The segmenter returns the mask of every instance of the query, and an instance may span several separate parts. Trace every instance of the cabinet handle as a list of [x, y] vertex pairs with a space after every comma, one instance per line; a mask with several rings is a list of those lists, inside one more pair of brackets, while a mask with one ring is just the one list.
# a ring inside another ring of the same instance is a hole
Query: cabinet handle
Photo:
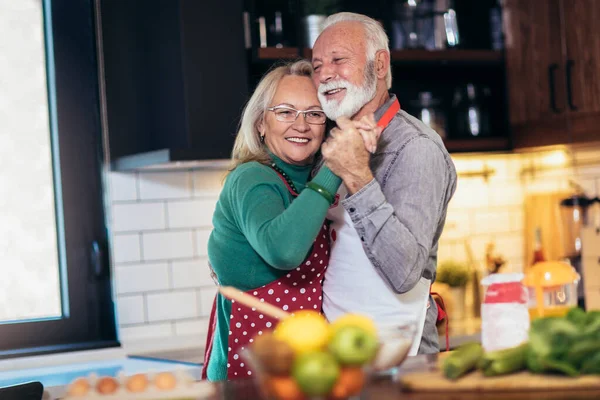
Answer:
[[550, 99], [550, 107], [553, 112], [557, 114], [561, 113], [563, 111], [557, 107], [556, 103], [555, 88], [555, 83], [554, 85], [555, 79], [555, 72], [558, 68], [558, 63], [554, 63], [549, 65], [548, 70], [549, 83]]
[[566, 64], [566, 76], [567, 92], [567, 96], [568, 104], [571, 110], [576, 111], [578, 108], [573, 104], [572, 89], [572, 69], [574, 65], [575, 64], [573, 60], [568, 60]]

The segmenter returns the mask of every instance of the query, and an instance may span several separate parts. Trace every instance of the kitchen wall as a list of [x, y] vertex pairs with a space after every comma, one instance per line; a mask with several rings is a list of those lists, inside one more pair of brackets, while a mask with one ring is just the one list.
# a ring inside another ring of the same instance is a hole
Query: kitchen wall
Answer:
[[[533, 238], [534, 232], [525, 232], [524, 202], [527, 195], [554, 192], [566, 192], [572, 189], [570, 182], [580, 185], [588, 196], [598, 196], [600, 189], [600, 148], [587, 148], [570, 153], [565, 149], [531, 153], [490, 155], [454, 155], [453, 158], [459, 174], [459, 179], [456, 193], [450, 204], [445, 230], [440, 242], [438, 261], [448, 259], [469, 260], [465, 243], [469, 243], [472, 250], [473, 257], [479, 267], [483, 270], [487, 244], [495, 243], [495, 255], [502, 255], [507, 261], [503, 271], [522, 271], [524, 265], [531, 255], [525, 253], [525, 238]], [[494, 171], [487, 180], [478, 174], [486, 169]], [[571, 166], [573, 158], [575, 162], [575, 167]]]
[[[147, 341], [158, 348], [168, 343], [204, 345], [208, 317], [215, 289], [207, 267], [206, 243], [211, 229], [211, 216], [222, 184], [223, 170], [199, 170], [195, 171], [118, 173], [110, 173], [110, 194], [112, 206], [109, 211], [113, 235], [113, 264], [121, 340], [128, 347]], [[600, 148], [576, 152], [576, 160], [583, 165], [577, 168], [565, 167], [572, 155], [562, 150], [526, 154], [484, 155], [457, 155], [453, 157], [460, 176], [457, 190], [449, 209], [446, 228], [440, 244], [439, 260], [452, 259], [466, 260], [465, 241], [469, 241], [475, 259], [482, 268], [487, 242], [496, 242], [496, 252], [507, 258], [507, 271], [520, 271], [524, 264], [524, 238], [532, 232], [525, 232], [523, 204], [526, 194], [569, 189], [569, 178], [582, 186], [589, 195], [595, 195], [600, 188]], [[494, 171], [487, 180], [477, 174], [486, 169]]]
[[221, 186], [223, 171], [217, 170], [199, 171], [136, 173], [110, 173], [110, 195], [112, 206], [109, 212], [112, 228], [114, 280], [121, 339], [125, 345], [135, 345], [144, 340], [171, 338], [175, 342], [185, 337], [203, 345], [209, 315], [215, 290], [207, 265], [207, 242], [211, 227], [212, 214]]

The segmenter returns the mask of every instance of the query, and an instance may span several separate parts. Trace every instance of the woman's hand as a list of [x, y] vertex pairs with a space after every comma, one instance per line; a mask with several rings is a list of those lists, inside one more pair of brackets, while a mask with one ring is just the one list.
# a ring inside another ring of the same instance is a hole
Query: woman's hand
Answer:
[[353, 121], [354, 126], [362, 136], [366, 148], [371, 154], [375, 153], [377, 146], [378, 141], [382, 131], [382, 128], [378, 127], [373, 114], [368, 115], [364, 115], [361, 119]]

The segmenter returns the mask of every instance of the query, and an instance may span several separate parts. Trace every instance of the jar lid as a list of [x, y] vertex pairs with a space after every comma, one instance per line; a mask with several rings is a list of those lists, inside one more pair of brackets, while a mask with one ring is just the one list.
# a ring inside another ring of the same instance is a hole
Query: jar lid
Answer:
[[542, 286], [543, 287], [553, 287], [573, 283], [579, 281], [580, 277], [573, 267], [567, 263], [556, 261], [545, 261], [534, 264], [525, 274], [523, 284], [530, 287]]
[[560, 202], [561, 207], [582, 207], [586, 208], [587, 207], [592, 203], [594, 202], [594, 199], [590, 199], [582, 195], [577, 195], [565, 199]]

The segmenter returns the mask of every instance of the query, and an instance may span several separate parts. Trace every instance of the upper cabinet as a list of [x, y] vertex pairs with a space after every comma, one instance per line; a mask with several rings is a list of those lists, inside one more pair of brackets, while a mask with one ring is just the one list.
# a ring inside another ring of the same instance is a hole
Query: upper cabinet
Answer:
[[165, 164], [172, 166], [176, 162], [229, 159], [241, 111], [248, 95], [248, 70], [242, 22], [242, 0], [229, 0], [226, 7], [221, 0], [119, 0], [98, 0], [101, 22], [101, 33], [98, 38], [99, 60], [103, 69], [103, 76], [110, 155], [113, 169], [122, 170], [149, 167]]
[[521, 148], [600, 140], [597, 128], [600, 122], [600, 69], [596, 67], [600, 61], [600, 25], [594, 22], [600, 18], [600, 2], [589, 0], [564, 1], [560, 0], [504, 0], [504, 19], [506, 39], [506, 58], [511, 128], [514, 147]]
[[342, 11], [363, 13], [379, 21], [388, 33], [391, 55], [392, 83], [391, 92], [396, 94], [404, 110], [420, 119], [439, 133], [450, 152], [506, 151], [511, 149], [508, 115], [505, 65], [503, 47], [501, 12], [498, 0], [421, 0], [417, 1], [361, 0], [322, 0], [318, 1], [296, 0], [281, 1], [269, 0], [247, 0], [246, 6], [250, 42], [249, 51], [250, 87], [256, 85], [262, 75], [282, 59], [291, 60], [301, 57], [310, 58], [314, 41], [327, 15]]
[[561, 0], [564, 15], [565, 37], [566, 44], [565, 74], [567, 93], [567, 101], [572, 133], [574, 142], [596, 141], [600, 140], [600, 2], [596, 0]]

